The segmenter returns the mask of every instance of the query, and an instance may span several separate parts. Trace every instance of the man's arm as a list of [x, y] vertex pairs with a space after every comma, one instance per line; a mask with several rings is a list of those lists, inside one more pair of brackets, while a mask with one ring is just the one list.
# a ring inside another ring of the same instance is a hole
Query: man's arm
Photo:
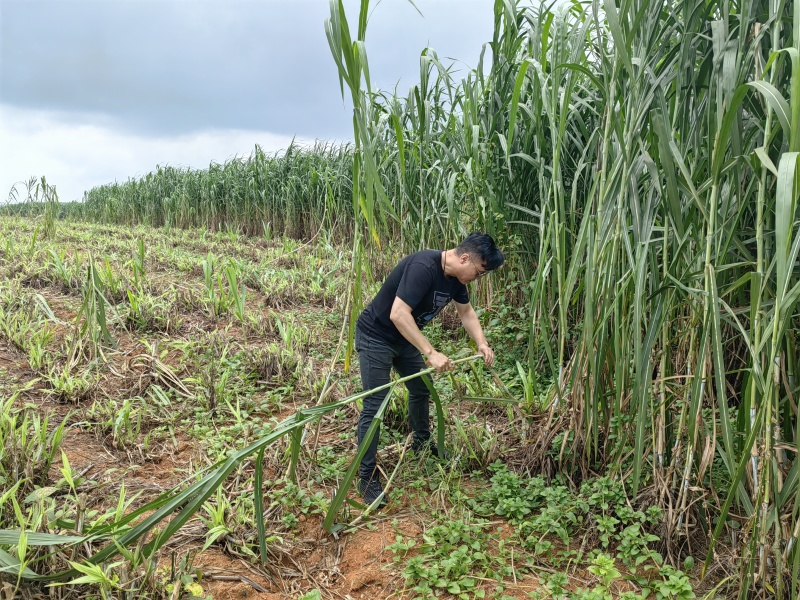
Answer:
[[411, 306], [398, 297], [395, 297], [390, 314], [390, 319], [404, 338], [417, 348], [427, 359], [431, 366], [435, 368], [439, 372], [451, 369], [453, 365], [449, 358], [445, 355], [435, 350], [432, 345], [422, 333], [413, 318]]
[[476, 313], [470, 303], [463, 304], [455, 302], [456, 309], [464, 327], [470, 336], [476, 343], [479, 351], [484, 357], [485, 362], [488, 366], [492, 366], [494, 362], [494, 353], [487, 341]]

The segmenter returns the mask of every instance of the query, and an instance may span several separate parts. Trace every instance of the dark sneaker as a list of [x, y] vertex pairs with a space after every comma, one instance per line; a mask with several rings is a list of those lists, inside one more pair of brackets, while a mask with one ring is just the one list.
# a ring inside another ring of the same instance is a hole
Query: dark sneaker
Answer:
[[361, 478], [363, 479], [359, 479], [358, 488], [360, 493], [367, 505], [371, 505], [380, 498], [377, 508], [379, 508], [388, 504], [388, 499], [378, 479], [376, 478], [372, 478], [368, 480]]
[[438, 448], [435, 442], [429, 439], [423, 441], [419, 441], [415, 439], [412, 443], [411, 450], [417, 455], [427, 451], [425, 450], [429, 451], [431, 455], [438, 458], [439, 456]]

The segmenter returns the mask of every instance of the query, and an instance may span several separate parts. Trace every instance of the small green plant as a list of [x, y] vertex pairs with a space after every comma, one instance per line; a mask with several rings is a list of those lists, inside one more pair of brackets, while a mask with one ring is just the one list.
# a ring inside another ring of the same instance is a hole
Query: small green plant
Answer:
[[65, 291], [79, 289], [81, 284], [81, 275], [83, 267], [83, 255], [76, 251], [70, 261], [64, 249], [49, 248], [48, 252], [50, 259], [47, 266], [52, 273], [51, 279], [53, 283], [60, 284]]
[[4, 248], [4, 258], [10, 261], [16, 253], [15, 244], [13, 238], [7, 236]]
[[227, 313], [231, 303], [231, 298], [229, 293], [225, 289], [222, 282], [222, 273], [216, 273], [217, 259], [210, 251], [206, 258], [201, 262], [204, 278], [204, 294], [203, 301], [207, 308], [211, 317], [218, 317]]
[[89, 370], [74, 372], [67, 365], [60, 369], [54, 368], [44, 375], [43, 380], [50, 386], [46, 393], [52, 394], [58, 401], [75, 404], [89, 398], [96, 388], [97, 382], [97, 376]]
[[617, 527], [615, 526], [619, 524], [619, 520], [610, 515], [597, 515], [595, 518], [601, 544], [604, 549], [608, 548]]
[[218, 488], [213, 501], [207, 501], [202, 509], [206, 516], [201, 515], [201, 519], [208, 529], [205, 542], [202, 549], [203, 551], [223, 537], [231, 533], [231, 529], [228, 525], [227, 520], [227, 516], [230, 511], [230, 504], [224, 493], [223, 488]]
[[321, 446], [317, 450], [314, 473], [315, 479], [320, 482], [325, 481], [336, 481], [344, 471], [350, 459], [346, 453], [339, 449], [329, 446]]
[[60, 282], [64, 289], [70, 289], [73, 283], [71, 274], [66, 263], [66, 251], [64, 250], [57, 251], [56, 249], [50, 248], [48, 252], [51, 258], [49, 266], [55, 275], [56, 281]]
[[107, 298], [116, 299], [122, 298], [125, 284], [121, 276], [116, 275], [107, 255], [103, 261], [101, 267], [98, 269], [99, 275], [103, 283], [103, 290]]
[[305, 351], [310, 340], [310, 334], [307, 328], [290, 317], [285, 319], [280, 319], [276, 314], [274, 318], [277, 329], [284, 347], [291, 351], [299, 354]]
[[588, 571], [597, 576], [600, 580], [600, 585], [593, 591], [599, 592], [604, 600], [612, 600], [612, 595], [610, 589], [611, 584], [615, 581], [621, 578], [621, 572], [616, 568], [614, 559], [609, 555], [604, 553], [600, 553], [592, 560], [592, 564], [588, 567]]
[[180, 561], [177, 565], [174, 556], [170, 568], [159, 567], [158, 572], [161, 576], [156, 587], [163, 589], [169, 598], [179, 598], [189, 600], [197, 599], [212, 600], [212, 596], [205, 596], [202, 587], [199, 583], [202, 579], [202, 572], [194, 568], [192, 564], [195, 556], [195, 551], [186, 553], [182, 556]]
[[82, 289], [82, 301], [75, 319], [75, 326], [77, 335], [73, 336], [70, 352], [70, 363], [85, 355], [90, 360], [99, 357], [103, 357], [103, 347], [115, 347], [110, 333], [107, 314], [114, 311], [105, 294], [106, 289], [104, 281], [96, 269], [93, 259], [90, 257], [85, 278]]
[[[294, 528], [298, 522], [297, 513], [304, 515], [322, 514], [328, 507], [328, 500], [322, 492], [313, 492], [291, 481], [281, 480], [273, 485], [267, 496], [271, 500], [270, 506], [281, 507], [283, 524], [289, 528]], [[269, 481], [264, 483], [269, 487]]]
[[76, 476], [72, 468], [67, 455], [62, 449], [61, 451], [61, 466], [59, 467], [59, 471], [62, 475], [63, 480], [68, 486], [74, 498], [77, 495], [76, 490]]
[[567, 597], [567, 587], [569, 583], [569, 577], [564, 573], [560, 573], [556, 572], [545, 576], [542, 582], [552, 598], [559, 599]]
[[542, 488], [540, 495], [543, 506], [539, 511], [519, 524], [518, 531], [525, 547], [535, 547], [537, 543], [552, 534], [557, 536], [564, 544], [568, 546], [573, 533], [584, 520], [585, 511], [580, 502], [565, 486], [554, 486]]
[[686, 574], [668, 565], [664, 565], [661, 569], [659, 574], [662, 579], [651, 581], [647, 588], [654, 593], [655, 600], [693, 600], [696, 596]]
[[494, 515], [505, 517], [515, 523], [521, 522], [534, 510], [543, 504], [544, 499], [542, 494], [547, 485], [541, 477], [531, 478], [522, 478], [517, 474], [508, 470], [506, 465], [498, 461], [489, 466], [489, 470], [492, 474], [490, 480], [491, 486], [486, 490], [479, 493], [475, 500], [469, 503], [477, 513], [485, 516]]
[[0, 397], [0, 439], [5, 440], [3, 449], [0, 453], [0, 489], [10, 490], [16, 486], [16, 492], [22, 499], [36, 487], [45, 486], [50, 468], [60, 451], [60, 446], [63, 439], [66, 419], [54, 426], [51, 424], [49, 415], [42, 416], [38, 411], [31, 408], [19, 408], [14, 405], [22, 390], [18, 391], [6, 398]]
[[239, 275], [240, 269], [236, 263], [232, 262], [225, 268], [225, 273], [228, 281], [229, 289], [229, 294], [231, 298], [234, 313], [239, 321], [244, 325], [245, 319], [245, 305], [246, 289], [244, 285], [239, 286]]
[[95, 402], [88, 410], [86, 416], [88, 421], [94, 421], [98, 431], [110, 435], [112, 447], [119, 449], [129, 448], [135, 445], [138, 440], [141, 431], [143, 411], [140, 398], [126, 398], [120, 403], [113, 399]]
[[156, 332], [173, 333], [182, 327], [183, 319], [175, 309], [174, 303], [165, 295], [157, 297], [138, 288], [132, 289], [128, 288], [126, 292], [128, 301], [121, 311], [129, 328], [144, 332]]
[[24, 305], [22, 300], [16, 299], [9, 302], [5, 307], [0, 303], [0, 333], [20, 351], [28, 354], [32, 341], [38, 337], [39, 342], [44, 343], [51, 336], [47, 330], [42, 328], [42, 322], [33, 313], [33, 308], [29, 305]]
[[81, 563], [69, 561], [70, 568], [84, 574], [67, 582], [58, 582], [49, 585], [55, 587], [65, 585], [75, 585], [88, 584], [94, 586], [100, 593], [101, 598], [104, 600], [112, 598], [112, 592], [120, 589], [119, 580], [119, 575], [115, 573], [115, 569], [122, 565], [123, 561], [116, 562], [105, 565], [96, 565], [89, 563]]
[[48, 352], [48, 347], [54, 338], [55, 334], [55, 328], [42, 325], [32, 333], [28, 343], [28, 360], [31, 368], [37, 370], [46, 366], [50, 360]]

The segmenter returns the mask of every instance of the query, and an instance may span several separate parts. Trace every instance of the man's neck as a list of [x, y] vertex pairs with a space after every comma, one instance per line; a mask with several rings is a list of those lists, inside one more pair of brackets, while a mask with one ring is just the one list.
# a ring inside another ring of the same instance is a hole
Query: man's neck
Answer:
[[441, 263], [444, 274], [446, 277], [450, 277], [452, 275], [448, 271], [448, 260], [452, 266], [455, 260], [454, 252], [450, 250], [446, 250], [442, 252]]

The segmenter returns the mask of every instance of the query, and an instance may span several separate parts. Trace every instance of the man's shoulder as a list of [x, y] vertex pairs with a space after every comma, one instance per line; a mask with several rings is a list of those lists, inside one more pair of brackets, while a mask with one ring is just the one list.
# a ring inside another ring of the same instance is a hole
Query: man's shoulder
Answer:
[[405, 257], [402, 262], [406, 262], [408, 264], [418, 264], [435, 267], [437, 265], [437, 261], [441, 260], [441, 251], [433, 250], [423, 250], [411, 254]]
[[400, 277], [407, 282], [429, 285], [436, 280], [438, 263], [440, 252], [428, 250], [423, 250], [409, 255], [403, 258], [394, 272], [399, 281]]

